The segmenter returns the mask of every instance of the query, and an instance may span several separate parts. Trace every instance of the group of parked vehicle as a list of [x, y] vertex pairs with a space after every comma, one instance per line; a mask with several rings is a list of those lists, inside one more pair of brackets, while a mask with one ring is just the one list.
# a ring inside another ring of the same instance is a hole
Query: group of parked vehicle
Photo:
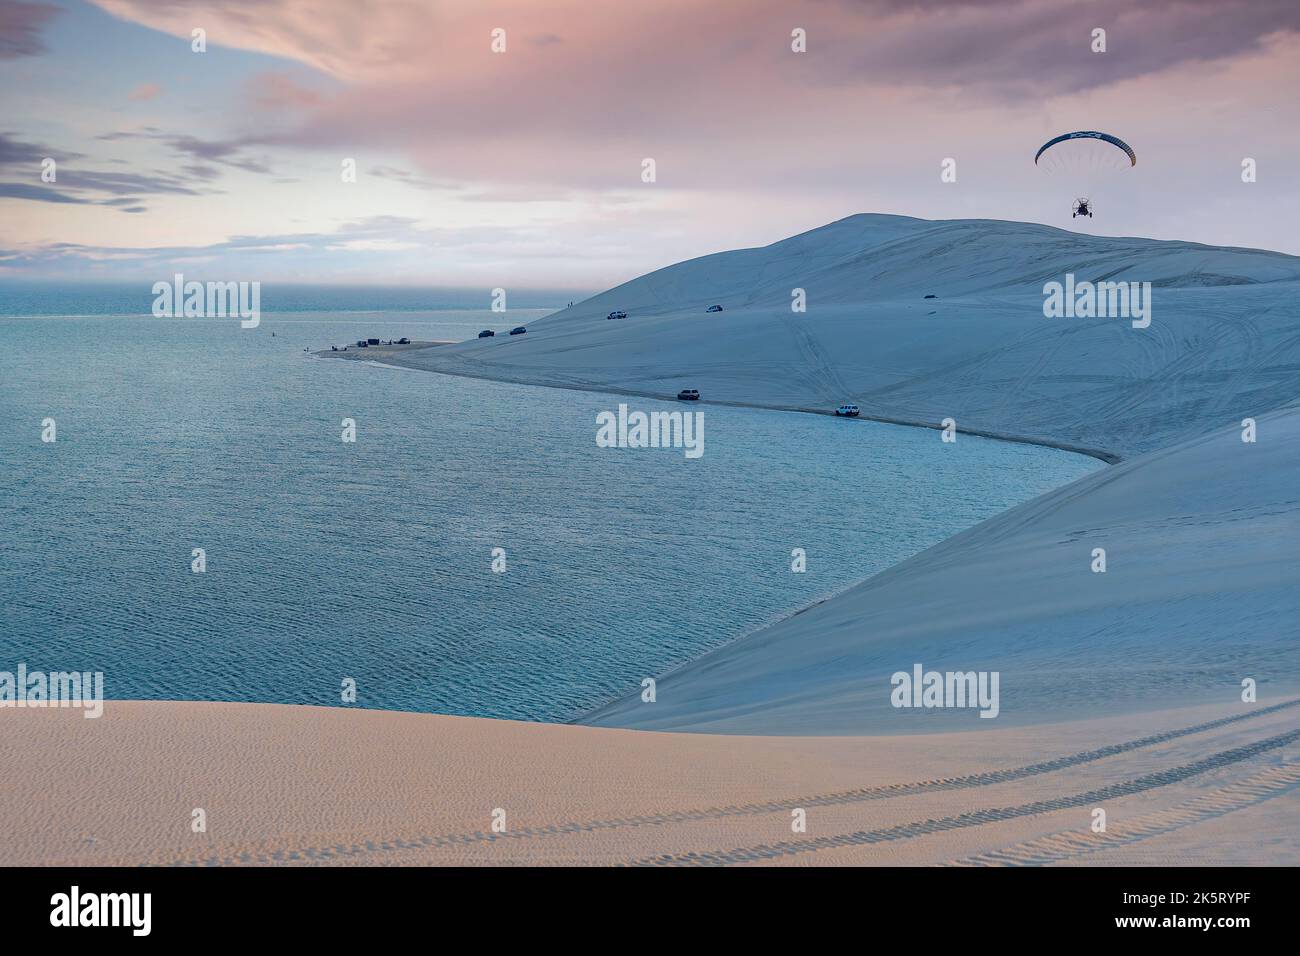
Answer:
[[[478, 339], [487, 338], [495, 336], [495, 331], [488, 329], [490, 330], [483, 330], [478, 333]], [[513, 336], [514, 335], [525, 334], [527, 331], [525, 327], [519, 326], [510, 330], [508, 334]]]
[[[396, 340], [382, 340], [378, 338], [359, 339], [355, 343], [355, 348], [367, 348], [372, 346], [389, 345], [407, 345], [411, 344], [411, 340], [407, 336]], [[331, 351], [347, 351], [350, 347], [347, 345], [331, 345]]]

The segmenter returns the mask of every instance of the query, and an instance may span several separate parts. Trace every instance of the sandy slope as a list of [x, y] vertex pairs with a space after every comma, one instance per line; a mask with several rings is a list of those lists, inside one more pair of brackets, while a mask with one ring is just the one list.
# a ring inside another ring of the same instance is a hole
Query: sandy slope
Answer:
[[[1015, 863], [1098, 864], [1164, 859], [1180, 862], [1290, 862], [1300, 849], [1300, 830], [1278, 823], [1295, 812], [1300, 785], [1300, 702], [1266, 701], [1253, 707], [1231, 703], [1150, 714], [1140, 729], [1121, 719], [1082, 721], [1063, 727], [890, 737], [741, 737], [655, 733], [326, 708], [244, 704], [110, 702], [99, 721], [68, 711], [9, 711], [0, 720], [0, 865], [570, 863], [595, 864], [857, 864]], [[1092, 809], [1107, 810], [1108, 834], [1091, 834]], [[190, 831], [195, 807], [207, 811], [207, 833]], [[791, 832], [792, 810], [806, 811], [807, 832]], [[503, 808], [507, 830], [493, 834], [490, 814]]]

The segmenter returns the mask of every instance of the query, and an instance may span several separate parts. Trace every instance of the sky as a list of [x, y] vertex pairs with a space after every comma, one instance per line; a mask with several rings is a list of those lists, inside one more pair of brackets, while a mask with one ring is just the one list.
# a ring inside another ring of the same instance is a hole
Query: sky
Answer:
[[[763, 245], [859, 212], [1040, 222], [1068, 229], [1300, 252], [1300, 95], [1300, 4], [1292, 0], [1026, 0], [1022, 2], [897, 0], [214, 0], [0, 0], [0, 278], [154, 281], [181, 271], [191, 278], [327, 283], [600, 289], [681, 260], [732, 248]], [[1138, 164], [1087, 183], [1095, 218], [1073, 221], [1070, 204], [1086, 185], [1034, 166], [1034, 152], [1059, 132], [1107, 130], [1134, 146]], [[1255, 182], [1242, 182], [1242, 163], [1254, 160]], [[204, 30], [205, 50], [194, 50], [194, 30]]]

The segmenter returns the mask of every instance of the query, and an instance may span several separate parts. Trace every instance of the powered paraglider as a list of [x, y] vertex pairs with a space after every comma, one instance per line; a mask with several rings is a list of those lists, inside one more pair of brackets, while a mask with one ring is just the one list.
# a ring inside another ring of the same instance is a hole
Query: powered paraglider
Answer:
[[[1061, 179], [1073, 189], [1075, 197], [1090, 196], [1111, 177], [1136, 165], [1136, 154], [1128, 144], [1113, 135], [1097, 131], [1075, 131], [1054, 137], [1038, 149], [1034, 162], [1045, 174]], [[1077, 198], [1072, 208], [1072, 218], [1080, 216], [1092, 217], [1091, 203], [1086, 199]]]

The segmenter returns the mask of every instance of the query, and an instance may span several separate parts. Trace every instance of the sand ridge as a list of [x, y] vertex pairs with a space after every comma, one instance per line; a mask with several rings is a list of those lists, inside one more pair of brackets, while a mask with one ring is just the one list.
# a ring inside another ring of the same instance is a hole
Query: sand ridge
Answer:
[[[1206, 821], [1232, 827], [1234, 854], [1251, 845], [1263, 863], [1284, 861], [1300, 841], [1298, 834], [1256, 833], [1251, 816], [1268, 802], [1295, 801], [1300, 757], [1300, 698], [1251, 707], [1236, 702], [1152, 713], [1146, 720], [1153, 734], [1136, 737], [1128, 719], [1107, 718], [1061, 726], [908, 737], [800, 738], [665, 734], [349, 709], [250, 704], [109, 701], [100, 721], [70, 720], [67, 712], [30, 710], [0, 722], [0, 758], [25, 770], [7, 781], [0, 830], [0, 863], [87, 865], [585, 864], [630, 865], [989, 862], [990, 854], [1051, 855], [1051, 862], [1105, 864], [1111, 851], [1172, 853]], [[1106, 807], [1115, 840], [1089, 830], [1094, 805]], [[195, 806], [207, 812], [207, 833], [190, 831]], [[806, 832], [792, 831], [793, 811], [806, 813]], [[505, 831], [492, 829], [496, 809], [505, 812]], [[40, 753], [58, 753], [56, 762], [30, 759]]]

